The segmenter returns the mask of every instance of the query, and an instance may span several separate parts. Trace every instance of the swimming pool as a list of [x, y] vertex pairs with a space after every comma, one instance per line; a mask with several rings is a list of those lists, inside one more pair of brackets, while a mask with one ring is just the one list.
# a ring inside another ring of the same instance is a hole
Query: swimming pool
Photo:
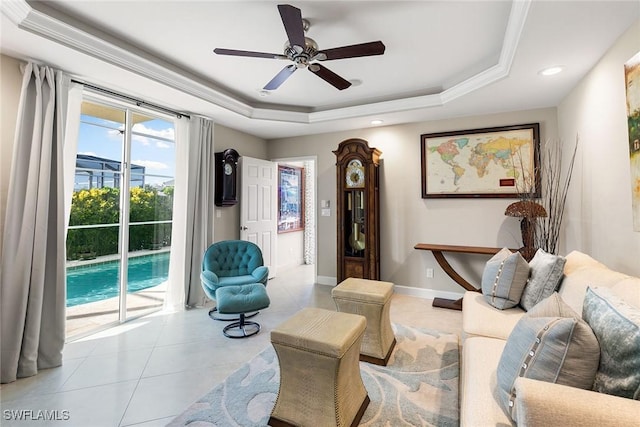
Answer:
[[[67, 269], [67, 293], [66, 306], [70, 307], [97, 301], [118, 296], [118, 280], [120, 265], [119, 261], [109, 261], [90, 265], [75, 267]], [[170, 254], [168, 251], [162, 253], [129, 258], [128, 267], [128, 293], [134, 292], [158, 285], [167, 280]]]

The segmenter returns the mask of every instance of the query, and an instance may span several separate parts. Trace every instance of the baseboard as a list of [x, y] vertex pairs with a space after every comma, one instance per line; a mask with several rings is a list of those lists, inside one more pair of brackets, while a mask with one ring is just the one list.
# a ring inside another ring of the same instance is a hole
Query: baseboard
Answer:
[[394, 288], [395, 293], [417, 297], [425, 299], [443, 298], [446, 299], [456, 300], [463, 297], [463, 293], [452, 292], [446, 291], [412, 287], [406, 286], [400, 286], [396, 285]]
[[[455, 300], [462, 298], [464, 293], [451, 292], [447, 291], [410, 287], [411, 286], [394, 285], [394, 292], [399, 294], [412, 296], [427, 299], [441, 298]], [[337, 286], [337, 278], [329, 276], [317, 276], [317, 284], [331, 286]]]
[[318, 275], [317, 278], [317, 283], [322, 285], [335, 286], [337, 285], [337, 279], [336, 277], [326, 276], [322, 276]]

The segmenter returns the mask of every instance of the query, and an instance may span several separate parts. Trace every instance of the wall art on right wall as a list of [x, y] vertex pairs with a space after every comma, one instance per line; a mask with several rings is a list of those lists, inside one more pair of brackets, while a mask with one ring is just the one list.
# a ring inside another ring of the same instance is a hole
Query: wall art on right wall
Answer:
[[634, 231], [640, 232], [640, 52], [638, 52], [624, 65], [625, 73], [626, 98], [628, 125], [631, 172], [632, 200], [633, 224]]

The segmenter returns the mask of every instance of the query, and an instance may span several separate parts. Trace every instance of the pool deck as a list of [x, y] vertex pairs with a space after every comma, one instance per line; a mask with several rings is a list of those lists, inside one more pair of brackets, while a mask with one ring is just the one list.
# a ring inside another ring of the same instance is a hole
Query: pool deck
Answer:
[[[106, 325], [118, 321], [119, 301], [119, 297], [114, 297], [99, 301], [66, 308], [66, 334], [67, 340], [77, 339]], [[147, 314], [153, 311], [162, 309], [164, 301], [167, 282], [163, 282], [162, 284], [133, 293], [127, 294], [127, 316], [136, 317]]]
[[[107, 325], [118, 321], [119, 296], [66, 308], [66, 334], [67, 340], [73, 340], [94, 332]], [[136, 292], [127, 294], [127, 316], [132, 317], [137, 317], [162, 308], [164, 302], [167, 282], [163, 282], [159, 285], [141, 290]], [[119, 254], [102, 256], [92, 260], [67, 262], [67, 267], [77, 267], [119, 260]], [[148, 255], [152, 255], [170, 251], [170, 246], [159, 250], [148, 250], [136, 251], [129, 254], [130, 258]]]

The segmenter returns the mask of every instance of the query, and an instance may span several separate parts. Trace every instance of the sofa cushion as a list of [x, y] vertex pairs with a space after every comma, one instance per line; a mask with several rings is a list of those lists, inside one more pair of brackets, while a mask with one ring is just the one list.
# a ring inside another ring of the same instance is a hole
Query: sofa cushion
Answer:
[[498, 402], [496, 383], [496, 371], [498, 363], [506, 342], [500, 339], [480, 337], [473, 337], [466, 340], [462, 349], [462, 361], [460, 379], [460, 427], [490, 426], [510, 426], [514, 424]]
[[512, 253], [508, 248], [503, 248], [486, 263], [483, 273], [482, 280], [482, 292], [488, 303], [499, 309], [506, 309], [514, 307], [519, 303], [522, 293], [527, 281], [529, 273], [529, 265], [519, 252]]
[[640, 309], [631, 306], [616, 296], [609, 289], [588, 287], [583, 310], [583, 317], [593, 329], [600, 343], [601, 351], [601, 361], [595, 379], [594, 390], [604, 393], [633, 399], [640, 400]]
[[520, 304], [524, 310], [528, 311], [539, 302], [551, 295], [558, 287], [563, 276], [563, 270], [566, 260], [564, 257], [548, 253], [541, 249], [538, 249], [534, 257], [529, 263], [530, 271], [530, 275], [521, 297]]
[[516, 415], [513, 410], [515, 398], [515, 380], [519, 377], [523, 377], [585, 389], [592, 388], [600, 356], [598, 341], [587, 323], [575, 317], [534, 317], [525, 315], [517, 324], [507, 341], [498, 365], [497, 378], [500, 405], [516, 420]]
[[606, 266], [585, 253], [575, 250], [566, 255], [566, 263], [564, 269], [565, 275], [572, 274], [575, 270], [587, 267], [596, 268], [607, 268]]
[[622, 280], [611, 287], [612, 292], [617, 296], [627, 303], [637, 308], [640, 308], [640, 278], [634, 277], [629, 276], [628, 278]]
[[478, 292], [468, 291], [464, 294], [463, 300], [462, 325], [465, 339], [474, 336], [481, 336], [501, 339], [506, 340], [517, 323], [525, 313], [519, 306], [504, 310], [498, 310], [487, 302], [482, 294]]
[[610, 288], [630, 277], [626, 275], [609, 269], [602, 265], [588, 265], [582, 268], [575, 268], [569, 274], [565, 267], [565, 276], [560, 285], [558, 292], [565, 302], [577, 313], [582, 314], [582, 306], [584, 302], [586, 290], [588, 286], [606, 287]]

